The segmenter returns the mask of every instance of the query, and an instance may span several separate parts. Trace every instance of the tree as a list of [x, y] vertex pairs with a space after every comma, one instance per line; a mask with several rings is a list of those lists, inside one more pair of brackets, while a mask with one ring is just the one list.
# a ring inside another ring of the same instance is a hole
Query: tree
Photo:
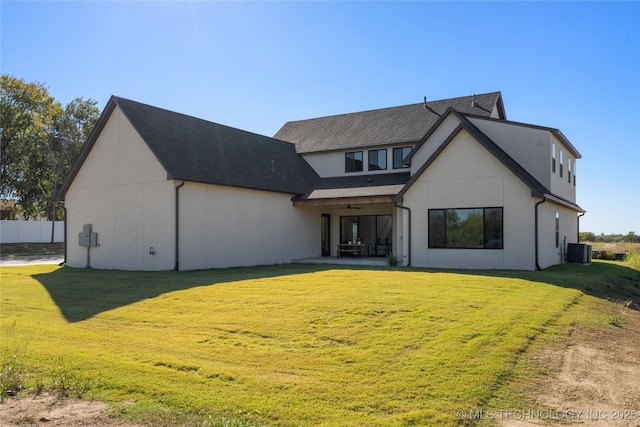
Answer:
[[61, 184], [75, 162], [83, 146], [99, 117], [99, 112], [96, 101], [91, 99], [76, 98], [63, 108], [48, 93], [47, 89], [40, 83], [27, 83], [20, 79], [5, 75], [0, 75], [0, 107], [1, 129], [0, 134], [2, 157], [0, 195], [3, 199], [17, 200], [26, 218], [43, 217], [55, 221], [57, 214], [55, 196]]
[[593, 242], [597, 239], [595, 234], [591, 232], [581, 232], [580, 231], [579, 236], [580, 241], [584, 241]]
[[27, 83], [22, 80], [6, 75], [0, 75], [0, 116], [1, 120], [0, 151], [2, 158], [0, 169], [0, 198], [18, 200], [26, 218], [37, 217], [46, 211], [46, 200], [41, 197], [50, 186], [51, 182], [47, 158], [49, 136], [52, 132], [55, 119], [61, 112], [61, 107], [48, 93], [47, 89], [40, 83]]
[[624, 241], [630, 243], [635, 243], [637, 239], [637, 236], [636, 236], [634, 231], [630, 231], [624, 238]]

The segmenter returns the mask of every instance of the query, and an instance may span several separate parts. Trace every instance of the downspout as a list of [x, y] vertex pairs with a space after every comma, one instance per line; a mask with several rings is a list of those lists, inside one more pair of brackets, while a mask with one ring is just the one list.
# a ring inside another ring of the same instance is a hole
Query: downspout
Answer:
[[539, 252], [538, 233], [539, 235], [538, 226], [538, 206], [543, 203], [547, 201], [546, 197], [543, 196], [541, 201], [535, 204], [535, 264], [536, 270], [541, 270], [540, 266], [539, 265]]
[[408, 246], [407, 263], [407, 267], [411, 266], [411, 209], [407, 207], [400, 205], [399, 206], [397, 202], [394, 202], [394, 206], [401, 209], [406, 210], [408, 213]]
[[580, 235], [580, 218], [586, 214], [586, 211], [577, 216], [577, 243], [580, 243], [580, 238], [579, 233]]
[[175, 188], [175, 271], [179, 271], [179, 190], [185, 185], [185, 181], [183, 180], [180, 185]]

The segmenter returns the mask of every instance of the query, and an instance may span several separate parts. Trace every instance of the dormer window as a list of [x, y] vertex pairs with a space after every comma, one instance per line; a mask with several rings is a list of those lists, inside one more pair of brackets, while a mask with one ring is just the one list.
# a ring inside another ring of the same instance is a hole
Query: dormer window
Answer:
[[381, 149], [379, 150], [369, 150], [368, 154], [369, 158], [368, 171], [380, 170], [387, 170], [387, 149]]
[[345, 154], [345, 172], [359, 172], [363, 171], [363, 153], [361, 150], [356, 152], [349, 152]]
[[402, 147], [398, 148], [393, 148], [393, 168], [395, 169], [406, 168], [410, 168], [410, 163], [407, 159], [412, 150], [412, 147]]

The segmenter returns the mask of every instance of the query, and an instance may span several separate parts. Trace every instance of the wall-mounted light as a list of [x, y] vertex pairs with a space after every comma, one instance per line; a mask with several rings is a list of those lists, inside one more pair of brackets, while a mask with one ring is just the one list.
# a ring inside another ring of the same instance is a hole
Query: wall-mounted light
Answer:
[[149, 253], [152, 255], [155, 255], [156, 253], [156, 249], [154, 247], [150, 247], [149, 249]]

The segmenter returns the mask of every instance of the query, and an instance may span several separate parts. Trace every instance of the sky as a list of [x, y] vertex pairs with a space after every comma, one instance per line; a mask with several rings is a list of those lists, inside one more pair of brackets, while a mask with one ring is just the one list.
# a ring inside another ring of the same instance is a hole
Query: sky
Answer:
[[559, 128], [583, 156], [577, 163], [577, 203], [588, 212], [580, 220], [580, 230], [608, 234], [640, 233], [640, 2], [208, 2], [115, 1], [111, 2], [0, 1], [0, 72], [31, 82], [41, 82], [61, 105], [77, 97], [94, 98], [102, 110], [112, 94], [271, 137], [287, 121], [411, 104], [431, 100], [501, 91], [508, 120]]

